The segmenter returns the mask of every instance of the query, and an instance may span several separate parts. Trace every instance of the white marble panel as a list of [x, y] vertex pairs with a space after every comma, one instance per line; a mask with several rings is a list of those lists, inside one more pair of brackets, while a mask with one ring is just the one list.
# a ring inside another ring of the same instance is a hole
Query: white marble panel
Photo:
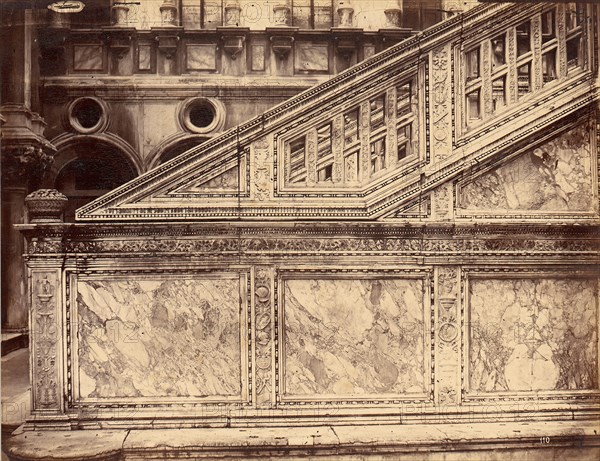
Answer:
[[77, 283], [79, 394], [81, 398], [95, 398], [185, 396], [201, 397], [212, 396], [241, 396], [241, 390], [240, 313], [240, 282], [238, 278], [209, 279], [205, 278], [159, 279], [85, 280]]
[[351, 395], [421, 393], [425, 391], [424, 368], [424, 284], [422, 279], [315, 279], [286, 279], [284, 290], [285, 393], [292, 395], [334, 394], [338, 396]]

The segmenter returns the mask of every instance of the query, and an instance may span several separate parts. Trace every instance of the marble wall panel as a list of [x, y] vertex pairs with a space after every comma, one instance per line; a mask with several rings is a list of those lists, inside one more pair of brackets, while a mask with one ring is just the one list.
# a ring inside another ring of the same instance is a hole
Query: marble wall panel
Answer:
[[167, 397], [241, 396], [240, 312], [240, 282], [238, 278], [207, 279], [201, 278], [159, 280], [150, 278], [141, 280], [80, 280], [77, 285], [79, 392], [81, 398]]
[[216, 46], [212, 44], [191, 44], [186, 46], [186, 63], [187, 70], [216, 70]]
[[469, 368], [469, 386], [472, 391], [485, 392], [598, 389], [598, 281], [594, 279], [576, 278], [509, 278], [505, 279], [473, 279], [469, 285], [470, 325]]
[[265, 45], [260, 44], [258, 45], [251, 45], [251, 70], [256, 71], [261, 71], [265, 70]]
[[329, 68], [328, 44], [303, 43], [298, 43], [295, 48], [295, 71], [327, 72]]
[[139, 45], [138, 52], [138, 70], [152, 70], [152, 63], [151, 59], [152, 55], [152, 49], [151, 45]]
[[102, 71], [104, 68], [103, 49], [102, 45], [73, 45], [73, 69], [77, 71]]
[[584, 124], [552, 140], [485, 174], [463, 187], [460, 196], [461, 208], [474, 211], [485, 210], [504, 210], [511, 212], [520, 210], [535, 211], [572, 211], [585, 212], [594, 211], [596, 200], [594, 200], [592, 151], [589, 128]]
[[333, 394], [337, 396], [351, 395], [421, 393], [425, 392], [424, 367], [424, 282], [420, 279], [311, 279], [286, 279], [284, 290], [284, 318], [283, 323], [285, 343], [284, 394], [302, 396]]

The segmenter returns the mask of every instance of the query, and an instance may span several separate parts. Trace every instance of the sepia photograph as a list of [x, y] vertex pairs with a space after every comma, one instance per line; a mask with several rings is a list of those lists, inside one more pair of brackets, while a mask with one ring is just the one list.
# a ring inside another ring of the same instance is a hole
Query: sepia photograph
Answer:
[[600, 1], [379, 0], [0, 0], [1, 317], [1, 461], [291, 460], [310, 461], [600, 461], [600, 165]]

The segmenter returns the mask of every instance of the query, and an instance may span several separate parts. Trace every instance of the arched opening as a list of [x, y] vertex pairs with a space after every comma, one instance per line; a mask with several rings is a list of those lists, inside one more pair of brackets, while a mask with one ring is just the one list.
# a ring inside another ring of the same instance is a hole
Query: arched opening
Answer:
[[210, 138], [208, 137], [195, 136], [178, 142], [174, 145], [164, 150], [164, 151], [160, 156], [156, 166], [167, 162], [173, 159], [183, 153], [202, 144]]
[[76, 209], [136, 177], [136, 170], [126, 156], [115, 147], [99, 143], [79, 143], [76, 148], [71, 148], [58, 155], [67, 157], [56, 178], [54, 187], [69, 198], [65, 214], [65, 221], [74, 221]]

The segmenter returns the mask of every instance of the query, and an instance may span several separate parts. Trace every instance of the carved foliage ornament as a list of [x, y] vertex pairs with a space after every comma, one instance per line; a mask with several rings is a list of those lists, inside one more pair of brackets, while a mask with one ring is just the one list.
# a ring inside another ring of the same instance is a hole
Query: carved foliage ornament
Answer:
[[438, 304], [437, 327], [437, 350], [436, 361], [438, 365], [437, 382], [439, 387], [438, 396], [438, 402], [442, 405], [452, 405], [457, 403], [458, 391], [457, 369], [456, 365], [459, 361], [459, 334], [460, 330], [457, 310], [458, 288], [458, 268], [451, 266], [439, 268], [438, 273], [437, 297]]
[[449, 53], [446, 47], [432, 51], [432, 119], [433, 125], [432, 132], [437, 160], [442, 160], [450, 154], [450, 150], [447, 141], [449, 134], [448, 127], [450, 122], [449, 101], [448, 103], [449, 89], [448, 64], [449, 58]]
[[57, 321], [55, 311], [55, 302], [51, 302], [55, 296], [55, 278], [50, 274], [39, 274], [34, 280], [34, 303], [35, 307], [34, 316], [35, 321], [33, 334], [35, 335], [34, 366], [35, 409], [44, 409], [58, 406], [57, 375], [56, 371], [57, 349]]
[[271, 272], [266, 268], [258, 268], [255, 274], [254, 286], [255, 310], [255, 347], [256, 352], [255, 393], [258, 404], [264, 404], [269, 402], [270, 398], [272, 374], [272, 366], [271, 357], [272, 343], [271, 282]]
[[41, 179], [44, 174], [48, 171], [54, 160], [54, 156], [46, 154], [42, 148], [26, 145], [8, 146], [2, 148], [1, 166], [2, 172], [2, 180], [4, 184], [8, 184], [23, 185], [30, 178]]

